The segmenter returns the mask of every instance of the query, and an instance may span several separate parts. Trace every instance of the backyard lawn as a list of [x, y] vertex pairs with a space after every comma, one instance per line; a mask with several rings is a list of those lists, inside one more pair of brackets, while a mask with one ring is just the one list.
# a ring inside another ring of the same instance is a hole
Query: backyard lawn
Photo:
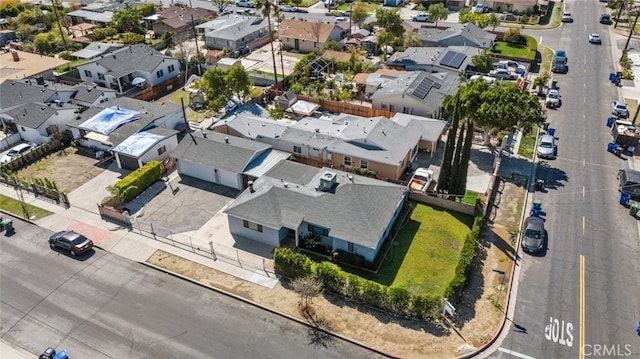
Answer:
[[405, 288], [415, 294], [425, 294], [442, 295], [453, 278], [458, 261], [459, 253], [473, 223], [473, 217], [418, 203], [416, 203], [410, 218], [400, 231], [396, 240], [396, 244], [389, 252], [389, 259], [383, 264], [376, 281], [385, 285]]

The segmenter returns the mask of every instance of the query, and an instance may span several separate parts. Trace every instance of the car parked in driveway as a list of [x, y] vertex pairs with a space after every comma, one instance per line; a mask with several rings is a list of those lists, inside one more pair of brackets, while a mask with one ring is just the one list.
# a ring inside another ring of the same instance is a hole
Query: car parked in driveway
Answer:
[[589, 42], [593, 44], [601, 44], [601, 39], [599, 34], [595, 33], [591, 33], [590, 35], [589, 33]]
[[553, 159], [556, 155], [556, 151], [555, 138], [550, 135], [546, 134], [541, 136], [536, 150], [538, 158], [542, 158]]
[[4, 155], [0, 161], [0, 163], [5, 164], [12, 161], [18, 157], [21, 156], [30, 151], [36, 146], [31, 143], [22, 143], [13, 147]]
[[70, 255], [75, 256], [87, 252], [93, 248], [93, 242], [86, 237], [74, 231], [61, 231], [52, 235], [49, 239], [49, 244], [52, 249], [59, 248], [68, 251]]
[[421, 13], [414, 16], [413, 16], [412, 20], [418, 22], [427, 22], [429, 19], [429, 17], [427, 13]]
[[544, 225], [544, 220], [537, 216], [531, 216], [527, 218], [524, 226], [524, 230], [523, 237], [521, 243], [521, 247], [525, 252], [534, 253], [538, 253], [544, 249], [545, 232]]
[[489, 76], [492, 77], [508, 80], [515, 80], [518, 76], [518, 74], [514, 72], [504, 69], [494, 69], [496, 70], [492, 70], [489, 72]]

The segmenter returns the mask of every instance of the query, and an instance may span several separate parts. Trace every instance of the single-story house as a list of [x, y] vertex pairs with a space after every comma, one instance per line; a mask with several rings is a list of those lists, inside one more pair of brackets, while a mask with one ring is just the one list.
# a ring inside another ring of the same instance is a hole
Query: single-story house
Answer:
[[433, 73], [442, 72], [464, 73], [473, 65], [472, 60], [473, 56], [480, 54], [483, 50], [479, 48], [466, 46], [450, 46], [445, 48], [435, 47], [409, 47], [404, 51], [395, 53], [387, 60], [386, 65], [393, 68], [411, 71], [424, 71]]
[[404, 171], [415, 158], [419, 149], [426, 149], [434, 153], [446, 124], [443, 121], [411, 115], [409, 121], [403, 116], [397, 116], [390, 119], [383, 117], [366, 118], [348, 114], [313, 116], [307, 116], [296, 122], [278, 121], [258, 117], [243, 113], [226, 118], [213, 125], [214, 131], [257, 141], [268, 144], [279, 150], [292, 153], [296, 157], [305, 159], [306, 163], [351, 171], [356, 169], [367, 170], [377, 174], [378, 178], [398, 180]]
[[156, 35], [161, 35], [166, 32], [170, 32], [174, 34], [174, 38], [179, 42], [185, 39], [194, 37], [193, 30], [193, 26], [212, 19], [215, 15], [215, 11], [197, 7], [196, 8], [176, 6], [172, 6], [156, 12], [157, 20], [150, 23], [151, 28]]
[[9, 52], [0, 51], [0, 82], [12, 79], [23, 79], [41, 77], [45, 80], [51, 80], [54, 78], [53, 74], [54, 70], [69, 63], [69, 61], [58, 58], [11, 49]]
[[147, 102], [126, 97], [119, 97], [88, 109], [73, 120], [67, 123], [70, 137], [80, 140], [83, 146], [107, 152], [111, 151], [114, 155], [119, 168], [134, 170], [140, 167], [150, 160], [162, 161], [168, 158], [171, 153], [178, 145], [177, 134], [186, 127], [183, 111], [179, 105], [172, 103]]
[[338, 249], [361, 255], [369, 262], [373, 262], [382, 245], [389, 236], [392, 228], [400, 213], [407, 196], [407, 188], [387, 182], [340, 171], [330, 168], [317, 168], [290, 161], [284, 160], [257, 179], [232, 202], [225, 210], [232, 235], [246, 238], [272, 246], [277, 247], [287, 238], [294, 238], [297, 246], [309, 233], [320, 236], [320, 243], [334, 251]]
[[68, 28], [71, 33], [72, 37], [72, 38], [81, 37], [88, 37], [92, 34], [94, 29], [95, 29], [96, 25], [89, 23], [79, 23]]
[[145, 44], [136, 44], [104, 54], [78, 65], [78, 68], [82, 81], [96, 83], [104, 87], [115, 89], [120, 96], [136, 86], [154, 86], [166, 80], [179, 74], [180, 64], [177, 58], [166, 56]]
[[[255, 48], [260, 47], [266, 44], [270, 41], [269, 26], [267, 18], [249, 16], [245, 15], [228, 15], [197, 26], [204, 31], [205, 44], [208, 49], [214, 49], [221, 50], [226, 49], [230, 51], [234, 51], [244, 47]], [[276, 28], [272, 23], [272, 29]]]
[[90, 107], [99, 105], [105, 102], [113, 100], [117, 97], [115, 90], [98, 86], [94, 83], [81, 83], [74, 86], [75, 91], [71, 99], [71, 103], [85, 107]]
[[62, 102], [51, 102], [47, 103], [41, 102], [31, 102], [16, 107], [2, 114], [2, 120], [14, 125], [20, 136], [25, 141], [40, 144], [48, 141], [53, 134], [64, 132], [66, 128], [66, 123], [74, 118], [81, 107]]
[[176, 159], [178, 173], [239, 190], [246, 188], [249, 181], [252, 181], [259, 177], [278, 161], [288, 158], [290, 154], [285, 152], [274, 150], [267, 144], [237, 137], [231, 137], [217, 132], [205, 132], [189, 136], [185, 136], [171, 156]]
[[501, 1], [483, 0], [482, 3], [486, 4], [490, 8], [497, 12], [502, 12], [523, 13], [536, 10], [537, 5], [544, 1], [534, 0], [515, 0]]
[[383, 87], [371, 95], [372, 108], [415, 115], [423, 117], [440, 118], [441, 112], [442, 102], [445, 96], [454, 94], [458, 88], [458, 76], [454, 73], [450, 72], [436, 73], [429, 73], [422, 71], [416, 71], [390, 81]]
[[457, 46], [476, 47], [482, 49], [489, 49], [493, 47], [497, 35], [484, 30], [472, 23], [466, 23], [464, 24], [456, 24], [446, 29], [432, 28], [422, 28], [418, 29], [418, 37], [422, 42], [425, 47], [442, 47]]
[[372, 73], [359, 73], [354, 76], [352, 80], [358, 90], [358, 93], [367, 99], [379, 89], [385, 86], [390, 81], [400, 76], [406, 75], [410, 73], [409, 71], [399, 70], [391, 68], [381, 68]]
[[278, 37], [285, 48], [292, 49], [303, 52], [318, 52], [326, 42], [333, 40], [339, 42], [348, 35], [348, 31], [335, 23], [314, 22], [294, 19], [285, 19], [278, 25]]
[[114, 51], [123, 47], [124, 45], [120, 43], [111, 42], [111, 43], [96, 42], [92, 42], [82, 49], [78, 51], [71, 53], [71, 56], [76, 59], [93, 59], [106, 53]]

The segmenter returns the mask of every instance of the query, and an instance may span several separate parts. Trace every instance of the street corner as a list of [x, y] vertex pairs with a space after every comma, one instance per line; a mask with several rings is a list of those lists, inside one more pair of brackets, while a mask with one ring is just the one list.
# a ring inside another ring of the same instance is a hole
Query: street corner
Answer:
[[85, 223], [73, 220], [69, 223], [67, 230], [72, 230], [83, 235], [88, 238], [92, 240], [95, 245], [99, 247], [104, 247], [112, 233], [107, 230], [90, 225]]

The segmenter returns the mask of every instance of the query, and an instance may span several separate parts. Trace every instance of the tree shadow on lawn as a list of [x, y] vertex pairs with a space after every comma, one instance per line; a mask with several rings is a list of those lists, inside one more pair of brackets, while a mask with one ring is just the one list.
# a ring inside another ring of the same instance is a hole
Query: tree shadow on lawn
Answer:
[[455, 315], [449, 319], [456, 328], [462, 329], [464, 325], [473, 319], [476, 315], [475, 305], [481, 298], [484, 292], [485, 283], [483, 273], [484, 262], [487, 257], [487, 248], [479, 244], [476, 250], [476, 254], [468, 271], [465, 287], [459, 297], [450, 300], [456, 308]]

